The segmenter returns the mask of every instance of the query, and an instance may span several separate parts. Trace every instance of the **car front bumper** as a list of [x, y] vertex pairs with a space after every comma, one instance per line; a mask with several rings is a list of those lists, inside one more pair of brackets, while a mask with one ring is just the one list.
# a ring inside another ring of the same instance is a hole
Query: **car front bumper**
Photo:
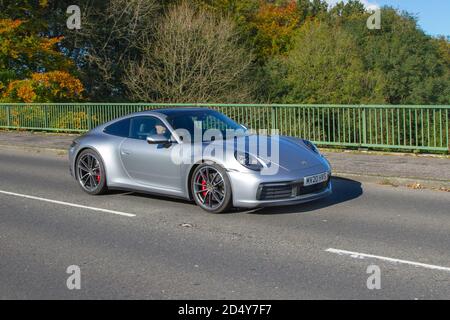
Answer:
[[[262, 176], [258, 173], [245, 173], [234, 171], [229, 171], [228, 174], [232, 186], [233, 198], [233, 206], [247, 208], [277, 206], [292, 205], [312, 201], [326, 197], [332, 194], [331, 171], [327, 168], [321, 165], [296, 172], [271, 176]], [[289, 193], [288, 188], [293, 188], [292, 193], [282, 198], [263, 199], [260, 195], [262, 186], [286, 186], [285, 190]], [[328, 172], [329, 176], [328, 182], [321, 188], [314, 188], [309, 192], [306, 187], [302, 186], [304, 177], [318, 174]], [[297, 190], [307, 191], [301, 192]]]

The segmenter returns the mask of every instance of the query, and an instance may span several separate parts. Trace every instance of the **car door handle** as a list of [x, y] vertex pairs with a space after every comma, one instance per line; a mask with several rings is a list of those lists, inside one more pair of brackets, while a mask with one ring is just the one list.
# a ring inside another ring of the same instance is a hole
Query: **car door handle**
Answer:
[[121, 154], [124, 155], [129, 155], [132, 153], [128, 150], [121, 150]]

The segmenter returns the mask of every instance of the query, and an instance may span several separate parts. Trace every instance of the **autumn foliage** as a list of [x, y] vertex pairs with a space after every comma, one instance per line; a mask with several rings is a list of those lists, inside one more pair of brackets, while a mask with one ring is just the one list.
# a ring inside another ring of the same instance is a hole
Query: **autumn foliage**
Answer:
[[30, 103], [33, 102], [43, 102], [71, 100], [76, 99], [80, 99], [83, 91], [83, 86], [80, 80], [76, 78], [64, 71], [51, 71], [44, 73], [33, 73], [31, 79], [17, 80], [11, 81], [3, 92], [2, 97], [4, 100]]
[[61, 53], [57, 47], [64, 37], [45, 37], [29, 27], [27, 21], [18, 19], [0, 19], [0, 101], [7, 102], [55, 102], [79, 100], [82, 98], [83, 86], [80, 80], [71, 73], [74, 68], [73, 62]]
[[300, 17], [297, 5], [297, 1], [293, 0], [284, 5], [279, 5], [262, 1], [253, 21], [254, 25], [257, 30], [257, 35], [255, 41], [257, 46], [261, 47], [260, 55], [263, 57], [267, 57], [286, 52], [289, 48], [291, 38], [300, 22]]

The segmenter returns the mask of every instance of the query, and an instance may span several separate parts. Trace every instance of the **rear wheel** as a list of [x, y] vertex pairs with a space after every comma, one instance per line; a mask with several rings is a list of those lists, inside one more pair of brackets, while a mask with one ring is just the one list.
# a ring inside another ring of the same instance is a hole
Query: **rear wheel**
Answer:
[[108, 189], [107, 187], [105, 171], [103, 162], [100, 156], [95, 150], [88, 149], [81, 152], [77, 158], [76, 165], [76, 177], [79, 184], [82, 189], [86, 192], [92, 195], [98, 195], [106, 193]]
[[224, 169], [216, 164], [200, 164], [195, 170], [192, 176], [191, 187], [193, 197], [196, 204], [206, 211], [213, 213], [222, 213], [226, 211], [231, 207], [232, 197], [231, 185], [227, 175]]

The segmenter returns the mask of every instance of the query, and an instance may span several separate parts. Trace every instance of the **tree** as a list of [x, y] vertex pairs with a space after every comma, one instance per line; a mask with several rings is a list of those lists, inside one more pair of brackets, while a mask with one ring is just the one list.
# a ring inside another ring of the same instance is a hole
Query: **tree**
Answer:
[[156, 27], [152, 43], [145, 42], [141, 48], [143, 53], [141, 61], [131, 61], [127, 70], [125, 83], [131, 93], [131, 99], [141, 101], [190, 102], [248, 102], [251, 98], [251, 82], [248, 77], [252, 60], [252, 55], [239, 45], [234, 26], [230, 20], [224, 17], [219, 17], [204, 8], [196, 9], [184, 1], [178, 5], [171, 7]]
[[380, 30], [369, 30], [366, 26], [367, 19], [371, 13], [365, 10], [359, 1], [350, 1], [346, 3], [339, 3], [325, 14], [318, 14], [313, 23], [310, 17], [295, 31], [294, 44], [284, 57], [278, 54], [264, 66], [261, 87], [258, 91], [262, 101], [290, 102], [295, 103], [305, 102], [344, 103], [424, 104], [447, 104], [450, 99], [450, 69], [448, 61], [448, 38], [434, 39], [419, 29], [415, 18], [406, 13], [400, 13], [389, 7], [381, 8], [382, 26]]
[[74, 70], [73, 62], [55, 48], [62, 39], [61, 37], [44, 37], [35, 32], [25, 20], [0, 19], [0, 100], [5, 101], [30, 102], [41, 101], [58, 101], [80, 99], [83, 87], [80, 81], [70, 73]]
[[[359, 0], [340, 1], [330, 8], [325, 0], [196, 0], [181, 2], [177, 0], [110, 0], [104, 1], [78, 0], [82, 15], [82, 30], [69, 30], [66, 26], [66, 8], [74, 2], [70, 0], [26, 0], [10, 1], [0, 0], [0, 98], [4, 101], [69, 101], [82, 99], [81, 94], [90, 101], [212, 101], [361, 103], [424, 104], [447, 104], [450, 100], [450, 85], [449, 38], [434, 38], [427, 35], [418, 27], [415, 17], [388, 7], [382, 8], [381, 30], [370, 30], [365, 26], [370, 13]], [[71, 84], [72, 91], [67, 91], [55, 75]], [[85, 88], [80, 92], [79, 80]]]
[[83, 79], [89, 91], [92, 100], [124, 100], [127, 94], [124, 82], [125, 70], [129, 60], [139, 60], [141, 53], [139, 48], [143, 42], [151, 43], [155, 21], [159, 15], [160, 6], [156, 0], [109, 0], [102, 2], [93, 2], [86, 5], [83, 10], [85, 13], [83, 17], [81, 30], [77, 33], [73, 40], [83, 50], [79, 60], [84, 75]]
[[71, 102], [82, 99], [83, 86], [80, 80], [76, 78], [64, 71], [49, 71], [51, 72], [39, 73], [33, 73], [31, 79], [17, 80], [11, 81], [6, 88], [3, 95], [4, 101], [17, 101], [30, 103], [33, 102], [58, 102], [69, 101]]
[[448, 81], [442, 82], [446, 68], [439, 56], [439, 51], [431, 38], [418, 28], [416, 19], [407, 13], [398, 14], [396, 10], [386, 7], [381, 10], [382, 24], [381, 30], [358, 29], [353, 27], [349, 28], [344, 24], [344, 28], [353, 34], [362, 50], [362, 56], [366, 69], [375, 71], [384, 76], [382, 91], [384, 103], [393, 104], [433, 104], [440, 100], [441, 93], [450, 85]]
[[358, 49], [352, 36], [340, 28], [336, 28], [325, 23], [315, 20], [311, 20], [302, 26], [295, 39], [295, 45], [286, 57], [280, 57], [268, 64], [269, 74], [273, 75], [269, 84], [269, 91], [272, 99], [278, 102], [289, 103], [359, 103], [364, 100], [376, 101], [379, 97], [379, 85], [380, 77], [366, 72]]
[[265, 58], [284, 53], [290, 49], [291, 42], [291, 38], [300, 22], [300, 13], [298, 9], [296, 0], [293, 0], [283, 5], [278, 5], [270, 3], [262, 3], [253, 21], [256, 31], [256, 35], [254, 40], [254, 44], [257, 49], [260, 58]]

